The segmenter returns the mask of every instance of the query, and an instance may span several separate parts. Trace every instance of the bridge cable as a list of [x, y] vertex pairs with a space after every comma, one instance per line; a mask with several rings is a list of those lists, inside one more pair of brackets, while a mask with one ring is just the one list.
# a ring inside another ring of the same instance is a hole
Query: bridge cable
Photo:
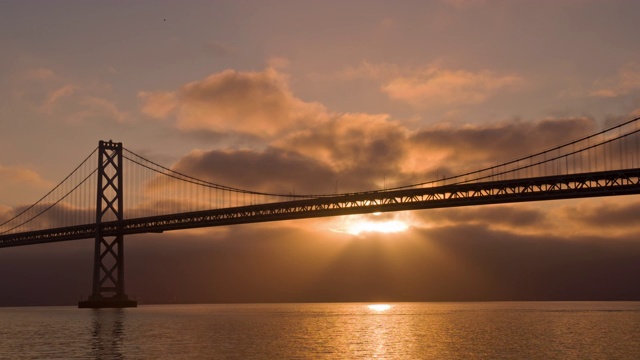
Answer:
[[[0, 233], [0, 234], [4, 234], [16, 229], [32, 221], [40, 216], [61, 202], [83, 184], [92, 176], [99, 170], [95, 169], [86, 177], [74, 187], [58, 200], [51, 204], [43, 210], [36, 215], [25, 221], [7, 230]], [[35, 204], [31, 206], [32, 208]], [[7, 223], [5, 222], [3, 225]]]
[[[33, 204], [22, 211], [13, 217], [0, 224], [0, 226], [6, 225], [8, 223], [14, 220], [37, 205], [41, 202], [48, 196], [54, 192], [57, 189], [66, 181], [95, 154], [98, 149], [99, 148], [95, 148], [91, 153], [91, 154], [84, 159], [81, 164], [76, 167], [72, 172], [59, 183], [55, 187]], [[81, 182], [83, 182], [87, 179], [86, 179]]]
[[[143, 157], [125, 148], [126, 151], [143, 160], [166, 171], [167, 173], [162, 172], [138, 161], [125, 156], [126, 159], [157, 173], [165, 176], [196, 185], [222, 190], [246, 194], [290, 198], [314, 198], [363, 194], [379, 193], [428, 185], [477, 174], [493, 170], [499, 170], [499, 168], [514, 164], [556, 151], [577, 144], [607, 133], [638, 121], [640, 117], [636, 117], [623, 123], [607, 128], [598, 132], [552, 148], [510, 161], [485, 168], [461, 174], [423, 182], [400, 186], [387, 188], [383, 190], [375, 190], [356, 192], [325, 194], [282, 194], [262, 192], [231, 187], [199, 179], [168, 168]], [[497, 172], [492, 175], [487, 175], [451, 184], [461, 184], [486, 179], [490, 177], [502, 175], [544, 164], [598, 147], [611, 143], [611, 142], [639, 132], [640, 130], [637, 130], [578, 150], [574, 150], [566, 154], [553, 157], [534, 163], [525, 166], [521, 166], [510, 170]]]

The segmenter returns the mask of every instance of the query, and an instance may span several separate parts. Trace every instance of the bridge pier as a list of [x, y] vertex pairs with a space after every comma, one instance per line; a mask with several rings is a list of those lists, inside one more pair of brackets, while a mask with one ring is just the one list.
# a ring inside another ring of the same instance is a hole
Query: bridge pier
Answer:
[[137, 301], [128, 299], [129, 298], [125, 295], [122, 297], [115, 296], [113, 297], [96, 297], [90, 296], [88, 300], [80, 301], [77, 308], [122, 308], [137, 307]]
[[103, 235], [101, 226], [103, 221], [117, 221], [120, 225], [123, 220], [123, 190], [122, 161], [122, 144], [118, 143], [99, 141], [98, 179], [97, 186], [96, 221], [96, 232], [94, 258], [93, 285], [92, 293], [87, 300], [79, 302], [78, 308], [113, 308], [136, 307], [137, 301], [129, 299], [124, 290], [124, 236], [119, 225], [117, 235]]

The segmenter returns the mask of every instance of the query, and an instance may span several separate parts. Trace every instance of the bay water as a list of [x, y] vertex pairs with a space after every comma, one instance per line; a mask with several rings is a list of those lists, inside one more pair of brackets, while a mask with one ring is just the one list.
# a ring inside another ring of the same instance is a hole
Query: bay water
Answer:
[[48, 307], [0, 308], [0, 359], [636, 359], [640, 358], [640, 302], [475, 302], [471, 303], [388, 303], [252, 304], [174, 305], [145, 305], [129, 309], [78, 309], [74, 307]]

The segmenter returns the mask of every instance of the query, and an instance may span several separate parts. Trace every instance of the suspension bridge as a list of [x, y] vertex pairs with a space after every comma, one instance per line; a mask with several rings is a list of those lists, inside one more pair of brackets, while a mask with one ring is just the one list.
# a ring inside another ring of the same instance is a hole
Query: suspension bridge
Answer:
[[173, 230], [331, 216], [463, 206], [636, 194], [640, 193], [640, 117], [559, 146], [494, 166], [462, 174], [419, 183], [371, 191], [325, 194], [272, 193], [238, 188], [200, 179], [156, 163], [127, 149], [120, 142], [100, 141], [98, 147], [54, 188], [33, 204], [14, 208], [0, 216], [0, 248], [93, 238], [95, 243], [92, 293], [88, 299], [79, 303], [79, 307], [135, 307], [137, 303], [126, 296], [124, 282], [124, 235], [158, 233]]

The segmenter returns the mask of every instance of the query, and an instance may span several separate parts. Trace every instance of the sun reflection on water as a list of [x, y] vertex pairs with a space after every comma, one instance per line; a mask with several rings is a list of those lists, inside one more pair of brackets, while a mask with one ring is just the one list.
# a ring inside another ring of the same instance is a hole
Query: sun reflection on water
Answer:
[[391, 309], [392, 306], [388, 304], [372, 304], [367, 306], [368, 309], [378, 312], [383, 312], [388, 310]]

